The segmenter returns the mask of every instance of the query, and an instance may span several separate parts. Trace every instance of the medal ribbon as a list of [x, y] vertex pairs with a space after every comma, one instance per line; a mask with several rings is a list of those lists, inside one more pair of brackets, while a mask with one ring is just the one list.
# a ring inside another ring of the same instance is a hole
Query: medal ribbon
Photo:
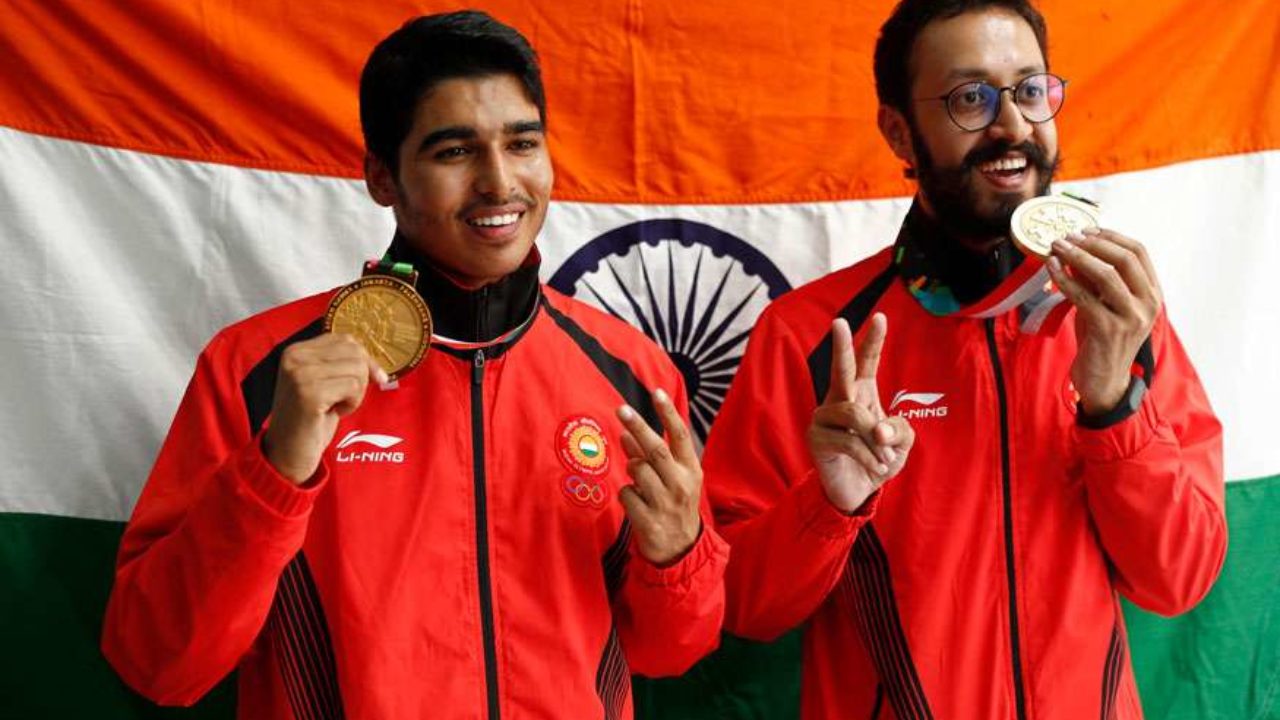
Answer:
[[[1020, 264], [992, 289], [978, 299], [968, 303], [958, 301], [949, 287], [937, 277], [931, 277], [926, 268], [908, 260], [907, 246], [914, 245], [909, 228], [913, 223], [908, 219], [902, 226], [895, 255], [895, 262], [908, 290], [927, 311], [938, 316], [952, 316], [982, 319], [999, 316], [1017, 308], [1020, 316], [1020, 331], [1028, 334], [1055, 333], [1072, 307], [1052, 283], [1046, 266], [1041, 258], [1023, 254]], [[912, 213], [919, 212], [918, 208], [912, 207]]]
[[369, 260], [364, 265], [363, 274], [367, 275], [372, 274], [391, 275], [407, 282], [412, 286], [416, 285], [417, 272], [410, 263], [402, 262], [394, 262], [388, 253], [380, 260]]

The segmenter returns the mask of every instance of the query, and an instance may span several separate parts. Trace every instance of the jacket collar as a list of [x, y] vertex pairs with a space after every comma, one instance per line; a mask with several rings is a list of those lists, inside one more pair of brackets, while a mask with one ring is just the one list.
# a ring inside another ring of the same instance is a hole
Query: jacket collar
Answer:
[[1022, 263], [1024, 256], [1007, 237], [987, 251], [976, 252], [967, 247], [924, 211], [917, 199], [912, 205], [903, 223], [895, 245], [894, 257], [899, 272], [913, 296], [932, 313], [942, 315], [952, 314], [981, 300], [992, 291]]
[[417, 290], [431, 310], [434, 334], [443, 338], [469, 343], [486, 343], [522, 327], [536, 310], [539, 293], [540, 252], [534, 246], [524, 263], [515, 271], [497, 281], [476, 289], [470, 289], [460, 286], [435, 266], [426, 256], [415, 250], [398, 231], [386, 253], [393, 261], [409, 263], [418, 271]]

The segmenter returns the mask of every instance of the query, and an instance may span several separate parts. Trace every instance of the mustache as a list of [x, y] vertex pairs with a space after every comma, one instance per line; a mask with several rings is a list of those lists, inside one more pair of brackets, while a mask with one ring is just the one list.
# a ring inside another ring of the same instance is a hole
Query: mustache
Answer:
[[459, 215], [465, 216], [482, 209], [500, 207], [514, 204], [523, 205], [527, 209], [533, 208], [537, 204], [532, 197], [522, 193], [516, 192], [507, 197], [492, 199], [482, 199], [466, 204]]
[[962, 162], [963, 169], [967, 171], [983, 163], [995, 160], [1011, 152], [1019, 152], [1026, 156], [1028, 163], [1044, 173], [1051, 173], [1056, 169], [1057, 163], [1056, 158], [1050, 158], [1044, 148], [1028, 140], [1015, 145], [1007, 141], [997, 141], [986, 145], [975, 147], [966, 154]]

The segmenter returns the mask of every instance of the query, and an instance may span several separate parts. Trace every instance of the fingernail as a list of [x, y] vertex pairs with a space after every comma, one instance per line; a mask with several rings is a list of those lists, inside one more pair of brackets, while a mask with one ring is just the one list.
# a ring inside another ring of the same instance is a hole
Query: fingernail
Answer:
[[1059, 252], [1068, 252], [1073, 249], [1072, 245], [1064, 240], [1054, 240], [1052, 244], [1052, 250]]
[[384, 385], [388, 383], [390, 379], [388, 373], [380, 367], [376, 369], [375, 378], [380, 385]]
[[892, 440], [896, 434], [893, 425], [886, 423], [879, 424], [881, 429], [880, 432], [883, 442], [887, 442]]
[[1082, 233], [1073, 231], [1073, 232], [1068, 233], [1065, 237], [1067, 240], [1073, 243], [1078, 243], [1086, 239]]
[[889, 469], [885, 464], [881, 464], [876, 466], [876, 473], [879, 475], [886, 475]]
[[654, 392], [654, 396], [657, 401], [666, 403], [670, 401], [670, 399], [666, 392], [663, 389], [659, 388]]
[[1050, 256], [1047, 260], [1047, 264], [1052, 271], [1056, 273], [1061, 271], [1061, 261], [1055, 256]]
[[628, 405], [621, 405], [617, 412], [619, 418], [625, 421], [629, 421], [635, 417], [635, 411]]
[[1088, 227], [1082, 231], [1084, 235], [1097, 235], [1101, 232], [1100, 228], [1096, 227]]
[[884, 460], [886, 464], [891, 464], [897, 459], [897, 455], [896, 451], [892, 448], [884, 448]]

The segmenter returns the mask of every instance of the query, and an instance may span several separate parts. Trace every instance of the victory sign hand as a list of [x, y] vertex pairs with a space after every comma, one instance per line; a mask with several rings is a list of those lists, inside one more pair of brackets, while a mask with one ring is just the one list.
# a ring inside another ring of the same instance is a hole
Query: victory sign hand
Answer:
[[702, 528], [699, 507], [702, 482], [702, 471], [691, 434], [669, 396], [661, 388], [653, 393], [654, 404], [666, 432], [667, 441], [650, 427], [640, 415], [627, 405], [619, 409], [618, 415], [626, 429], [621, 438], [624, 451], [628, 458], [627, 472], [634, 484], [620, 489], [619, 498], [634, 530], [638, 550], [645, 559], [657, 566], [666, 566], [678, 561], [697, 541]]
[[881, 313], [875, 313], [855, 355], [851, 330], [846, 320], [838, 319], [832, 323], [833, 350], [828, 391], [821, 405], [814, 412], [806, 435], [809, 449], [827, 497], [837, 508], [846, 513], [853, 512], [884, 483], [902, 470], [914, 440], [914, 432], [906, 420], [898, 416], [887, 416], [880, 403], [876, 378], [881, 350], [886, 336], [887, 318]]

